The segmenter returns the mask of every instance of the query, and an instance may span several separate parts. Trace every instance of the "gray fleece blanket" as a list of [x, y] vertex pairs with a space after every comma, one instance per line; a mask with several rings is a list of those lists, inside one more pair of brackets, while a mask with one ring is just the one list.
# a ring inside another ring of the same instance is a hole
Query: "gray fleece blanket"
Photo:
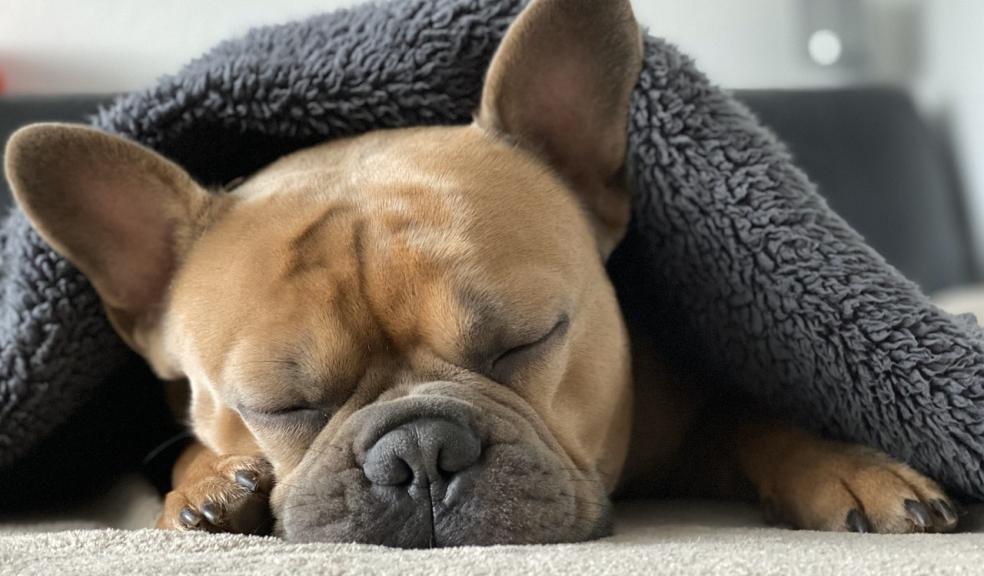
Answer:
[[[749, 394], [816, 429], [882, 448], [970, 497], [984, 497], [984, 336], [972, 318], [953, 317], [932, 306], [920, 291], [875, 253], [825, 202], [779, 142], [739, 103], [707, 80], [684, 55], [661, 40], [650, 37], [645, 41], [645, 65], [634, 95], [629, 135], [634, 198], [633, 227], [609, 266], [627, 311], [647, 323], [672, 361], [698, 366], [710, 383]], [[179, 162], [206, 185], [220, 184], [246, 174], [288, 152], [321, 141], [380, 128], [469, 121], [478, 101], [483, 73], [505, 29], [524, 4], [522, 0], [405, 0], [344, 10], [285, 25], [262, 28], [222, 44], [149, 89], [123, 97], [95, 118], [95, 125], [138, 141]], [[87, 282], [33, 234], [19, 211], [3, 222], [0, 291], [0, 470], [26, 458], [130, 359], [110, 329]]]

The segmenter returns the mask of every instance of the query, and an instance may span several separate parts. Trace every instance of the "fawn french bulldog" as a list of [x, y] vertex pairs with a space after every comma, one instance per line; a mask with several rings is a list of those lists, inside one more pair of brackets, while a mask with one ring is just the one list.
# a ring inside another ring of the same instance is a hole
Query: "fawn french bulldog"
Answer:
[[165, 380], [188, 382], [187, 419], [198, 440], [177, 461], [159, 526], [181, 530], [251, 532], [269, 529], [291, 540], [352, 541], [407, 547], [578, 541], [610, 532], [610, 496], [620, 493], [761, 499], [771, 517], [799, 528], [883, 532], [946, 531], [957, 525], [953, 504], [936, 483], [876, 450], [824, 440], [742, 404], [725, 406], [665, 367], [643, 333], [626, 325], [603, 264], [626, 230], [630, 202], [625, 169], [628, 106], [641, 64], [641, 36], [628, 0], [534, 0], [509, 30], [491, 64], [474, 122], [466, 126], [385, 130], [323, 144], [285, 156], [228, 191], [211, 194], [180, 167], [136, 143], [82, 126], [40, 123], [17, 131], [6, 147], [6, 172], [19, 204], [48, 243], [89, 277], [119, 335]]

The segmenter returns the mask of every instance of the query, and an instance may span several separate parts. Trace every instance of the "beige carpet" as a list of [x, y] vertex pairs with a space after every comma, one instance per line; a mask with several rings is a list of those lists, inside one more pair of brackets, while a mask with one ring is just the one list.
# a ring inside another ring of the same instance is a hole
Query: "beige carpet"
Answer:
[[[421, 551], [403, 551], [363, 545], [312, 544], [294, 545], [270, 538], [178, 533], [143, 529], [129, 530], [118, 527], [135, 527], [153, 520], [158, 504], [147, 487], [130, 480], [100, 502], [75, 510], [67, 510], [55, 518], [7, 518], [0, 521], [0, 575], [122, 574], [279, 574], [304, 576], [310, 574], [427, 575], [444, 574], [692, 574], [696, 575], [785, 574], [804, 575], [842, 573], [854, 575], [984, 574], [984, 533], [893, 536], [821, 533], [764, 527], [754, 507], [702, 501], [645, 502], [623, 503], [618, 507], [616, 535], [601, 541], [572, 545], [444, 549]], [[984, 509], [975, 507], [964, 521], [967, 530], [984, 530]]]

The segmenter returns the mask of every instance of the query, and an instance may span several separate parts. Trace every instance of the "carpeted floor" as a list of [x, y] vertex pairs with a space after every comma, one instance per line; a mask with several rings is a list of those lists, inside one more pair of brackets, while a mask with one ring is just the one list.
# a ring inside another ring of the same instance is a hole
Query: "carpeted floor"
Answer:
[[[0, 522], [0, 575], [98, 574], [288, 574], [292, 576], [314, 574], [426, 575], [443, 574], [700, 574], [795, 574], [799, 575], [844, 573], [853, 575], [984, 574], [984, 533], [894, 536], [822, 533], [765, 527], [756, 508], [746, 505], [701, 501], [631, 502], [618, 505], [616, 535], [601, 541], [571, 545], [447, 549], [407, 551], [352, 544], [290, 544], [271, 538], [179, 533], [133, 528], [152, 521], [159, 505], [149, 488], [129, 480], [115, 493], [89, 507], [66, 511], [55, 518], [7, 518]], [[975, 506], [964, 519], [965, 529], [984, 531], [984, 509]]]

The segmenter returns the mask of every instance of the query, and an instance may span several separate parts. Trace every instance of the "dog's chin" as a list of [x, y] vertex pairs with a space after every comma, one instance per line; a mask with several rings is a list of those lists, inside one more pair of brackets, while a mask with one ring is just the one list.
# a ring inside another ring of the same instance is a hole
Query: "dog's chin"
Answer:
[[[461, 399], [442, 394], [413, 395], [394, 401], [374, 404], [357, 412], [331, 442], [316, 443], [287, 481], [278, 483], [274, 499], [275, 533], [291, 541], [352, 542], [412, 548], [482, 545], [573, 542], [603, 537], [611, 532], [610, 504], [603, 484], [595, 474], [576, 469], [538, 422], [530, 422], [530, 411], [505, 408], [501, 402], [476, 402], [477, 398]], [[362, 468], [366, 451], [379, 431], [418, 417], [441, 418], [468, 423], [480, 436], [483, 448], [479, 460], [465, 471], [435, 480], [411, 480], [399, 485], [381, 485], [371, 482]]]

